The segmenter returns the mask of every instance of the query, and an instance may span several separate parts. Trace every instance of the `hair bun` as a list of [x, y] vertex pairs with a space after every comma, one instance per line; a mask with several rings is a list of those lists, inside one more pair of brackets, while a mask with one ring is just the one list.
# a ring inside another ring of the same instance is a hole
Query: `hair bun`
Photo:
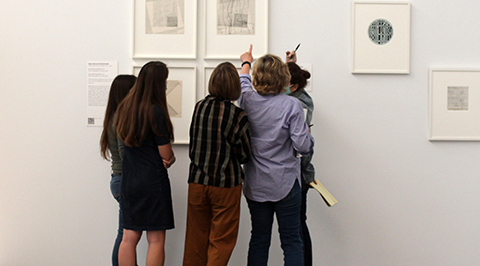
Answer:
[[305, 79], [309, 79], [311, 76], [311, 75], [308, 71], [304, 70], [302, 70], [303, 72], [303, 76], [304, 74]]

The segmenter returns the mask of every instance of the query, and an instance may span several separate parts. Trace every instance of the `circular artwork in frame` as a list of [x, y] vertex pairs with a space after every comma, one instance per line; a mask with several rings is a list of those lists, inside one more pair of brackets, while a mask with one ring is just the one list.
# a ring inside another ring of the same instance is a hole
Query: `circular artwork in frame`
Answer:
[[384, 45], [390, 42], [390, 41], [393, 37], [393, 33], [394, 33], [392, 24], [388, 21], [385, 19], [376, 19], [371, 23], [369, 27], [368, 32], [369, 37], [372, 42], [378, 45]]

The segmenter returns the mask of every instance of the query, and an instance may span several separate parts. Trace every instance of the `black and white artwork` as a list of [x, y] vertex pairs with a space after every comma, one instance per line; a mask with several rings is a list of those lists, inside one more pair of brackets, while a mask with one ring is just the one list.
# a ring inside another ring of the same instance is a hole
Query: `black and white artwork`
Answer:
[[357, 74], [408, 74], [410, 71], [410, 3], [406, 2], [376, 2], [354, 1], [352, 4], [352, 73]]
[[197, 29], [198, 25], [197, 16], [197, 0], [134, 0], [134, 23], [133, 54], [133, 58], [138, 59], [149, 59], [160, 58], [165, 59], [169, 58], [174, 59], [195, 59], [197, 50]]
[[185, 7], [184, 9], [185, 4], [184, 0], [146, 0], [145, 19], [145, 34], [185, 34], [185, 28], [184, 21]]
[[255, 0], [217, 0], [217, 35], [255, 35]]
[[388, 21], [384, 19], [375, 19], [370, 25], [368, 29], [368, 33], [370, 40], [374, 43], [378, 45], [384, 45], [388, 43], [392, 39], [393, 35], [393, 29], [392, 24]]
[[448, 110], [453, 111], [468, 111], [469, 103], [468, 105], [469, 87], [463, 86], [449, 86], [448, 89]]
[[204, 55], [206, 59], [238, 59], [238, 56], [247, 50], [250, 44], [254, 46], [253, 55], [255, 58], [268, 53], [268, 25], [269, 17], [268, 6], [269, 0], [209, 0], [205, 1], [205, 15], [206, 19], [205, 30], [205, 51]]
[[480, 111], [480, 69], [451, 69], [437, 68], [435, 69], [430, 69], [429, 82], [429, 124], [430, 128], [429, 141], [480, 141]]

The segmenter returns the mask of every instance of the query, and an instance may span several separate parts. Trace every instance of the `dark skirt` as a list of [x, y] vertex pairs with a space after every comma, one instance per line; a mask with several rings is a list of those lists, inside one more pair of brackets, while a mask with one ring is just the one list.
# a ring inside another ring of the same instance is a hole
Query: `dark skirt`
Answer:
[[[170, 183], [167, 170], [164, 166], [162, 159], [159, 153], [158, 147], [170, 143], [169, 138], [158, 136], [152, 132], [143, 142], [139, 147], [132, 147], [125, 145], [123, 159], [123, 174], [121, 190], [121, 207], [123, 218], [124, 228], [136, 231], [144, 231], [165, 230], [174, 228], [173, 208]], [[154, 108], [158, 130], [162, 136], [168, 136], [166, 123], [160, 107], [156, 106]]]
[[[136, 231], [143, 231], [164, 230], [173, 229], [174, 225], [173, 212], [170, 183], [167, 175], [157, 177], [157, 179], [146, 182], [141, 182], [136, 178], [132, 180], [124, 179], [124, 187], [122, 183], [122, 192], [121, 205], [123, 217], [124, 228]], [[142, 187], [141, 190], [134, 189]]]
[[161, 158], [158, 153], [158, 148], [153, 149], [152, 153], [141, 151], [142, 147], [131, 148], [126, 146], [123, 164], [123, 175], [121, 193], [121, 206], [123, 217], [124, 228], [136, 231], [142, 231], [165, 230], [174, 228], [173, 208], [170, 183], [167, 171], [164, 167]]

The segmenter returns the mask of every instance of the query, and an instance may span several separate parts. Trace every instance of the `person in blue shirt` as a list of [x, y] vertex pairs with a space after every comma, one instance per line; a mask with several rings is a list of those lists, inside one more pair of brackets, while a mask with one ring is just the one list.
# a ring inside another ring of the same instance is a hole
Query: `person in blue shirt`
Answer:
[[314, 139], [309, 133], [309, 128], [305, 121], [304, 112], [301, 104], [298, 99], [286, 95], [285, 92], [291, 78], [287, 65], [277, 56], [268, 54], [258, 58], [253, 66], [251, 78], [249, 74], [251, 65], [253, 61], [252, 52], [252, 45], [249, 51], [241, 55], [242, 67], [240, 78], [242, 93], [238, 101], [239, 106], [246, 111], [249, 118], [251, 133], [251, 145], [252, 149], [251, 160], [245, 164], [244, 194], [246, 198], [251, 216], [252, 228], [248, 254], [247, 265], [252, 266], [263, 266], [268, 264], [268, 255], [271, 239], [274, 213], [276, 215], [282, 248], [284, 252], [284, 261], [286, 266], [303, 266], [303, 244], [300, 234], [301, 179], [300, 168], [300, 159], [296, 154], [308, 154], [312, 151], [314, 144]]

